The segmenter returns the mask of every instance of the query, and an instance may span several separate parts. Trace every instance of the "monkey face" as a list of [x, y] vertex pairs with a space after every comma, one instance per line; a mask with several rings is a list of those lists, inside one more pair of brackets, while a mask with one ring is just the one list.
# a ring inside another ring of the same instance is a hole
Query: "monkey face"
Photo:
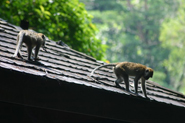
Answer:
[[42, 46], [43, 50], [46, 50], [45, 47], [46, 49], [45, 44], [46, 39], [45, 35], [42, 34], [42, 37], [43, 41]]
[[144, 76], [145, 80], [147, 80], [151, 77], [152, 79], [153, 75], [153, 70], [150, 68], [146, 69], [145, 72]]
[[42, 34], [43, 44], [41, 45], [45, 46], [45, 43], [46, 39], [45, 35]]

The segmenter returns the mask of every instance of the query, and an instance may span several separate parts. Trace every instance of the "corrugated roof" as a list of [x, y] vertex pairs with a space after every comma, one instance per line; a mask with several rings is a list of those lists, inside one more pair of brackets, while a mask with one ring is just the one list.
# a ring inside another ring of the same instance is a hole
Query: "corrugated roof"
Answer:
[[[104, 63], [84, 54], [74, 50], [68, 47], [64, 47], [57, 44], [53, 41], [46, 41], [47, 52], [40, 50], [39, 55], [41, 60], [37, 63], [33, 62], [29, 62], [18, 58], [14, 59], [12, 57], [15, 51], [16, 41], [17, 35], [21, 28], [6, 22], [2, 19], [0, 19], [0, 67], [3, 68], [15, 71], [18, 71], [24, 74], [29, 74], [59, 81], [70, 83], [79, 84], [81, 85], [112, 92], [115, 93], [125, 94], [127, 95], [134, 96], [134, 95], [123, 90], [115, 87], [114, 82], [115, 76], [110, 68], [102, 68], [101, 70], [97, 70], [95, 76], [99, 76], [102, 80], [96, 81], [88, 76], [93, 69], [98, 66], [104, 64]], [[173, 105], [183, 107], [185, 107], [185, 96], [182, 94], [160, 86], [154, 82], [148, 81], [146, 82], [147, 94], [151, 99], [151, 101], [155, 101], [164, 103], [169, 105]], [[27, 60], [27, 53], [25, 45], [23, 45], [22, 52], [23, 57]], [[140, 96], [134, 98], [144, 98], [139, 84], [138, 92]], [[134, 79], [130, 78], [130, 87], [132, 91], [134, 91], [133, 86], [133, 80]], [[121, 83], [121, 86], [125, 87], [124, 83]]]

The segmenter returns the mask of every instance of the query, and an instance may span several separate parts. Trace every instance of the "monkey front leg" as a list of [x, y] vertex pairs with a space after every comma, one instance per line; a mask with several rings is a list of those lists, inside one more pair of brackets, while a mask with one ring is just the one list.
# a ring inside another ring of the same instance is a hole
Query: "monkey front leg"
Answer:
[[148, 98], [146, 93], [145, 80], [142, 76], [141, 80], [142, 80], [141, 84], [142, 92], [143, 92], [145, 97]]

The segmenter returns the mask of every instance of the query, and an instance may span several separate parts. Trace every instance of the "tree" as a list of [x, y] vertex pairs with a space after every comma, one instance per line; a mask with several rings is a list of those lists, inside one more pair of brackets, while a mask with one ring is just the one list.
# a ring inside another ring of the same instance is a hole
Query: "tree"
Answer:
[[96, 37], [97, 29], [95, 25], [91, 22], [92, 18], [92, 17], [85, 9], [85, 7], [83, 3], [81, 3], [77, 0], [23, 0], [25, 1], [19, 0], [11, 0], [13, 1], [5, 0], [1, 0], [0, 3], [0, 17], [7, 20], [12, 23], [18, 25], [19, 25], [20, 20], [28, 20], [31, 26], [30, 28], [43, 33], [50, 38], [54, 40], [62, 40], [72, 48], [85, 53], [94, 57], [98, 59], [102, 59], [104, 55], [105, 49], [105, 45], [102, 44], [101, 40]]
[[[177, 16], [176, 16], [172, 18], [166, 18], [162, 25], [160, 39], [164, 48], [168, 48], [170, 52], [169, 57], [166, 59], [165, 59], [163, 63], [166, 69], [169, 71], [170, 75], [170, 79], [169, 84], [177, 90], [183, 89], [185, 86], [185, 58], [184, 54], [185, 50], [185, 34], [184, 36], [185, 30], [185, 19], [184, 21], [185, 15], [185, 2], [183, 1], [179, 1], [180, 5], [177, 12]], [[185, 90], [183, 90], [184, 91], [185, 93]]]

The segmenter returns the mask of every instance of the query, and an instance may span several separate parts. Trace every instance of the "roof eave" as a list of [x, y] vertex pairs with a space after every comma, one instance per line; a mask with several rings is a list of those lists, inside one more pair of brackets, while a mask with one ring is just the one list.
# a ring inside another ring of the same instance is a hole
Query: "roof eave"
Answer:
[[152, 120], [160, 121], [164, 120], [165, 121], [181, 120], [185, 112], [184, 107], [177, 106], [158, 102], [153, 100], [148, 100], [141, 98], [136, 97], [109, 91], [106, 91], [101, 89], [88, 86], [71, 83], [54, 79], [47, 79], [43, 77], [26, 74], [16, 71], [3, 68], [0, 68], [0, 73], [2, 77], [1, 80], [3, 80], [0, 87], [1, 93], [0, 100], [4, 102], [13, 103], [35, 107], [39, 107], [52, 110], [74, 112], [72, 113], [84, 114], [97, 117], [104, 117], [102, 118], [121, 120], [134, 122], [147, 121], [154, 121]]

